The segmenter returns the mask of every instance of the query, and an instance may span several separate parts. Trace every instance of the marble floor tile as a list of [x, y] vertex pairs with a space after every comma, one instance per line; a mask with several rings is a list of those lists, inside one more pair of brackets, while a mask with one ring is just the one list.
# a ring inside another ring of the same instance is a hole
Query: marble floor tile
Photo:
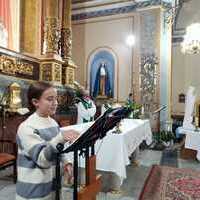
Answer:
[[[137, 200], [139, 196], [146, 178], [148, 175], [152, 165], [155, 164], [160, 164], [160, 162], [162, 155], [162, 151], [144, 150], [139, 152], [138, 158], [139, 162], [139, 166], [135, 166], [132, 164], [128, 166], [127, 167], [127, 178], [123, 183], [120, 189], [122, 193], [119, 195], [120, 194], [115, 194], [108, 192], [102, 192], [97, 196], [97, 200]], [[12, 173], [11, 169], [6, 170], [0, 171], [0, 200], [14, 200], [15, 198], [15, 184], [13, 184], [13, 179], [8, 176]], [[180, 168], [189, 168], [197, 170], [200, 170], [200, 162], [199, 162], [195, 160], [184, 160], [179, 158], [178, 163]], [[66, 190], [62, 194], [66, 197], [63, 199], [72, 199], [72, 190]]]

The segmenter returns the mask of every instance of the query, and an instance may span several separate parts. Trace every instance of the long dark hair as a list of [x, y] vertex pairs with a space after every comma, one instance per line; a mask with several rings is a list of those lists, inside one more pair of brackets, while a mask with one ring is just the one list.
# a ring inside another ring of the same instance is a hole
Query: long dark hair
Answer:
[[33, 99], [37, 99], [39, 100], [43, 93], [43, 92], [52, 87], [53, 87], [53, 85], [49, 83], [40, 81], [36, 82], [30, 85], [27, 93], [28, 105], [28, 107], [31, 113], [35, 111], [36, 109], [32, 102]]

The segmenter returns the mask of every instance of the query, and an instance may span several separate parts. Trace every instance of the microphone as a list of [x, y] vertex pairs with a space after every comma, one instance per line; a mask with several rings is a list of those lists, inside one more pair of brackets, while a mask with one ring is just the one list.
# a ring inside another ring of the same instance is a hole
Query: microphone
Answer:
[[62, 150], [64, 149], [64, 144], [60, 143], [59, 142], [56, 146], [56, 150], [57, 149], [59, 153], [63, 151]]

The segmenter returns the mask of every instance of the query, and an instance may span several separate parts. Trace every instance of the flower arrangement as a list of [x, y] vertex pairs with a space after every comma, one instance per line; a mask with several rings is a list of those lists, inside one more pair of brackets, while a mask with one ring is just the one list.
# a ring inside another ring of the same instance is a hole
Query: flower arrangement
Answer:
[[142, 108], [142, 105], [138, 104], [133, 101], [127, 101], [125, 105], [126, 107], [131, 109], [132, 111], [129, 116], [129, 118], [135, 119], [139, 119], [141, 114], [142, 114], [141, 112]]

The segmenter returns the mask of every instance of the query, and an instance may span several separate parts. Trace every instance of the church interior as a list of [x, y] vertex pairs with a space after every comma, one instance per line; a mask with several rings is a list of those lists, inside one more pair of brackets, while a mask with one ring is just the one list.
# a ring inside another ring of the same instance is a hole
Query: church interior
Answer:
[[[65, 181], [65, 171], [60, 173], [64, 180], [62, 185], [56, 184], [56, 198], [23, 198], [19, 199], [42, 200], [138, 200], [200, 200], [200, 80], [199, 76], [200, 72], [200, 0], [0, 0], [0, 200], [14, 200], [16, 195], [16, 182], [18, 182], [18, 162], [19, 158], [17, 149], [20, 144], [16, 140], [19, 125], [29, 117], [29, 108], [27, 94], [31, 85], [37, 82], [43, 82], [51, 84], [56, 89], [58, 103], [56, 112], [52, 117], [60, 127], [61, 131], [71, 129], [77, 130], [82, 136], [80, 142], [74, 143], [78, 150], [72, 150], [74, 154], [67, 153], [72, 160], [73, 174], [73, 181]], [[78, 160], [75, 153], [80, 151]], [[91, 147], [91, 156], [89, 152]]]

